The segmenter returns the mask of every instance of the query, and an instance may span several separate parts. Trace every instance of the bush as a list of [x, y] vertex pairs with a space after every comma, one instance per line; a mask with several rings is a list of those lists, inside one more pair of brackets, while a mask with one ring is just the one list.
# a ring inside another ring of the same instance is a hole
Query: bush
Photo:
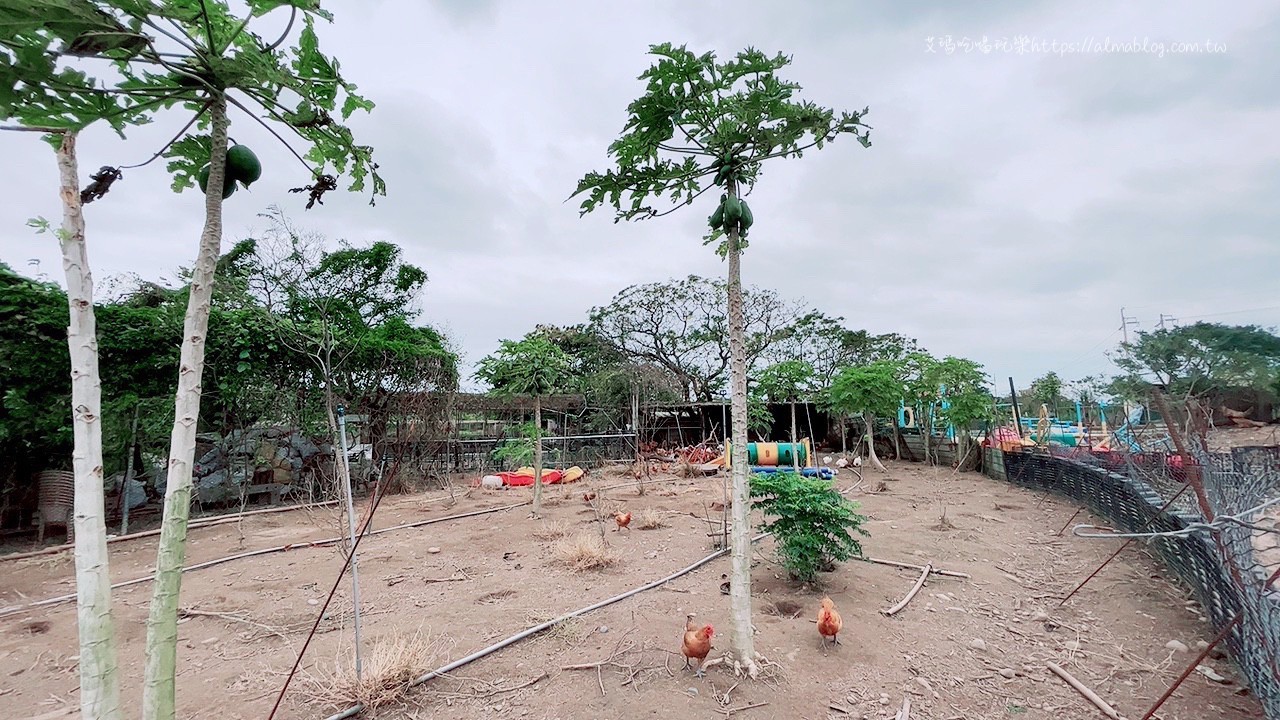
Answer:
[[859, 504], [843, 497], [829, 481], [788, 472], [755, 474], [751, 479], [752, 508], [761, 510], [766, 515], [762, 530], [772, 532], [776, 540], [779, 560], [795, 580], [812, 582], [822, 568], [834, 561], [844, 561], [863, 555], [862, 546], [853, 534], [869, 535], [861, 526], [868, 518], [858, 514]]

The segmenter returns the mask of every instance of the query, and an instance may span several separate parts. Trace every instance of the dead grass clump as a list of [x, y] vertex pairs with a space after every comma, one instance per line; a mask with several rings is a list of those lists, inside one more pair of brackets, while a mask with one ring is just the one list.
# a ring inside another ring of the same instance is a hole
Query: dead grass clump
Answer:
[[342, 648], [332, 670], [320, 670], [304, 678], [304, 691], [313, 702], [336, 706], [347, 706], [359, 703], [365, 705], [365, 712], [372, 712], [400, 701], [406, 694], [413, 679], [436, 667], [451, 643], [444, 637], [416, 632], [412, 635], [380, 638], [366, 644], [362, 656], [362, 675], [357, 679], [354, 664], [354, 653], [349, 645]]
[[557, 548], [557, 555], [562, 562], [575, 572], [583, 572], [601, 570], [614, 566], [619, 562], [619, 558], [608, 548], [598, 535], [587, 533], [581, 533], [570, 539], [562, 539]]
[[531, 533], [535, 539], [545, 541], [557, 540], [566, 536], [569, 531], [569, 526], [567, 522], [562, 520], [545, 522], [536, 529]]
[[667, 526], [661, 512], [652, 507], [648, 507], [641, 511], [638, 518], [637, 527], [642, 530], [650, 530], [662, 528]]

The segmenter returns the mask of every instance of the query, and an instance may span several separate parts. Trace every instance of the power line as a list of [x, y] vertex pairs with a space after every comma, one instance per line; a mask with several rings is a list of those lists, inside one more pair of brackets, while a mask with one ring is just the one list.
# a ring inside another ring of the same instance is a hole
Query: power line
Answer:
[[1259, 312], [1280, 309], [1280, 305], [1229, 311], [1189, 316], [1184, 316], [1184, 320], [1205, 318], [1254, 312]]

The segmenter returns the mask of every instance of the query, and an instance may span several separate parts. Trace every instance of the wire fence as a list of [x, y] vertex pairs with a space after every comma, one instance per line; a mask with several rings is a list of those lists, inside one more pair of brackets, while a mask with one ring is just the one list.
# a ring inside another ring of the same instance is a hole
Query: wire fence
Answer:
[[[1269, 720], [1280, 720], [1280, 530], [1280, 504], [1258, 509], [1280, 496], [1280, 447], [1236, 448], [1231, 453], [1196, 453], [1191, 467], [1185, 467], [1179, 456], [1162, 453], [1097, 452], [1070, 448], [1051, 448], [1049, 452], [1003, 452], [994, 448], [987, 449], [987, 474], [1031, 488], [1058, 493], [1079, 501], [1119, 532], [1152, 534], [1145, 542], [1192, 589], [1216, 631], [1221, 631], [1239, 615], [1240, 621], [1229, 631], [1224, 642], [1263, 705]], [[1209, 532], [1192, 527], [1206, 521], [1188, 481], [1190, 471], [1198, 471], [1214, 518], [1237, 515], [1242, 522], [1222, 522]]]

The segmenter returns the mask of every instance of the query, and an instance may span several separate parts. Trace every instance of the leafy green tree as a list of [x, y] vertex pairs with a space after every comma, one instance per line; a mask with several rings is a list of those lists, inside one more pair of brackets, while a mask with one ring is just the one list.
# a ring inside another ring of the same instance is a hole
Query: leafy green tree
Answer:
[[534, 424], [535, 428], [534, 461], [534, 486], [533, 515], [538, 516], [541, 511], [543, 456], [542, 440], [541, 397], [561, 390], [570, 376], [572, 362], [565, 353], [545, 338], [528, 338], [517, 342], [504, 339], [497, 351], [481, 360], [475, 377], [489, 384], [494, 391], [501, 394], [529, 395], [534, 398]]
[[[814, 368], [803, 360], [792, 359], [773, 364], [764, 369], [757, 377], [757, 387], [770, 403], [789, 403], [791, 425], [790, 440], [793, 445], [797, 442], [797, 430], [796, 403], [809, 397], [814, 391]], [[798, 452], [792, 452], [793, 469], [798, 471]]]
[[994, 400], [989, 389], [989, 378], [980, 364], [970, 360], [949, 356], [931, 366], [928, 373], [928, 380], [931, 386], [938, 388], [939, 397], [946, 402], [940, 402], [940, 416], [950, 425], [955, 428], [958, 445], [958, 470], [972, 469], [981, 458], [972, 452], [976, 446], [970, 434], [973, 423], [989, 420], [994, 417]]
[[[590, 310], [591, 331], [635, 362], [657, 365], [671, 374], [678, 382], [685, 400], [708, 402], [723, 396], [727, 371], [731, 363], [729, 331], [724, 310], [729, 296], [726, 282], [691, 275], [683, 279], [629, 286], [618, 293], [608, 305]], [[768, 290], [752, 288], [744, 292], [743, 346], [747, 365], [752, 368], [779, 338], [786, 335], [799, 307]]]
[[1031, 395], [1037, 406], [1034, 410], [1038, 411], [1040, 405], [1047, 406], [1055, 416], [1058, 411], [1057, 406], [1063, 390], [1063, 382], [1056, 372], [1051, 371], [1034, 380], [1031, 386]]
[[808, 477], [792, 472], [758, 473], [751, 480], [752, 507], [761, 511], [766, 520], [759, 529], [772, 533], [777, 540], [777, 553], [782, 564], [795, 579], [805, 582], [815, 581], [818, 572], [832, 563], [862, 556], [862, 547], [855, 535], [870, 535], [862, 526], [868, 518], [857, 513], [860, 505], [847, 499], [826, 480]]
[[[616, 211], [615, 221], [657, 217], [689, 204], [717, 186], [724, 190], [710, 219], [711, 233], [704, 239], [707, 244], [719, 241], [718, 252], [728, 260], [727, 302], [728, 340], [733, 438], [733, 533], [731, 539], [731, 643], [737, 666], [753, 678], [759, 674], [751, 628], [749, 509], [746, 448], [748, 352], [739, 256], [755, 218], [741, 197], [755, 185], [767, 160], [799, 157], [809, 148], [820, 148], [847, 133], [869, 148], [869, 129], [862, 121], [867, 111], [841, 114], [795, 97], [801, 86], [776, 74], [791, 62], [782, 54], [771, 57], [753, 48], [740, 52], [732, 59], [720, 63], [712, 51], [701, 55], [667, 43], [649, 48], [657, 60], [640, 78], [647, 83], [645, 93], [630, 104], [624, 132], [608, 149], [617, 167], [604, 173], [590, 172], [581, 179], [573, 196], [587, 194], [581, 206], [583, 215], [606, 203]], [[674, 206], [661, 211], [647, 202], [665, 198]]]
[[855, 416], [863, 418], [869, 449], [869, 458], [876, 467], [883, 472], [888, 472], [876, 454], [874, 440], [875, 418], [891, 416], [896, 413], [904, 394], [903, 382], [900, 378], [902, 367], [898, 362], [883, 360], [861, 366], [844, 367], [836, 376], [827, 392], [826, 403], [832, 410], [844, 416]]
[[769, 352], [780, 358], [798, 358], [807, 362], [814, 368], [815, 382], [825, 388], [842, 369], [849, 366], [864, 365], [881, 360], [900, 361], [909, 353], [918, 349], [916, 341], [896, 333], [872, 334], [865, 330], [852, 330], [845, 327], [843, 317], [831, 317], [815, 310], [800, 317], [787, 328]]
[[322, 389], [327, 427], [337, 443], [337, 405], [344, 400], [368, 415], [371, 441], [376, 454], [386, 435], [393, 398], [411, 393], [454, 390], [457, 382], [457, 358], [437, 330], [410, 325], [419, 313], [417, 302], [428, 279], [426, 271], [403, 261], [400, 247], [388, 242], [377, 242], [362, 248], [344, 242], [337, 250], [326, 250], [324, 237], [297, 229], [276, 209], [268, 215], [272, 225], [262, 238], [241, 241], [226, 260], [226, 274], [237, 276], [272, 329], [268, 336], [307, 362], [315, 385]]
[[[100, 120], [120, 130], [150, 120], [158, 111], [181, 105], [189, 118], [171, 142], [138, 167], [167, 156], [176, 191], [193, 185], [197, 179], [216, 190], [206, 195], [206, 213], [184, 327], [164, 515], [148, 630], [143, 706], [145, 720], [170, 719], [175, 714], [176, 628], [210, 302], [221, 237], [221, 202], [241, 183], [255, 182], [262, 168], [244, 159], [247, 149], [236, 150], [237, 161], [229, 164], [227, 107], [240, 109], [255, 122], [291, 133], [311, 146], [305, 156], [295, 153], [307, 170], [310, 208], [338, 183], [326, 170], [350, 174], [355, 191], [371, 176], [375, 195], [385, 191], [368, 147], [355, 144], [350, 131], [330, 114], [340, 110], [343, 121], [356, 110], [372, 108], [339, 74], [337, 63], [319, 52], [314, 19], [332, 19], [315, 1], [248, 0], [246, 16], [237, 16], [225, 0], [143, 2], [136, 0], [9, 2], [0, 7], [6, 24], [0, 80], [0, 120], [16, 119], [23, 129], [56, 132], [64, 203], [63, 242], [73, 306], [84, 308], [73, 321], [77, 374], [86, 373], [76, 405], [96, 412], [97, 360], [92, 356], [92, 283], [84, 250], [81, 203], [105, 196], [122, 168], [103, 168], [81, 195], [74, 154], [76, 132]], [[82, 632], [81, 699], [85, 715], [112, 720], [120, 715], [110, 623], [104, 531], [100, 491], [80, 493], [77, 514], [88, 533], [77, 551]], [[247, 29], [252, 20], [287, 5], [291, 18], [284, 36], [269, 43]], [[96, 425], [86, 429], [85, 472], [77, 472], [80, 488], [87, 490], [100, 436]], [[300, 14], [303, 22], [297, 46], [280, 50]], [[84, 70], [86, 66], [110, 71], [114, 82], [102, 83]], [[292, 109], [280, 103], [287, 96], [300, 99]]]
[[1234, 326], [1201, 322], [1190, 325], [1139, 333], [1133, 341], [1121, 344], [1112, 359], [1122, 373], [1113, 379], [1110, 388], [1113, 394], [1130, 400], [1145, 401], [1153, 385], [1161, 386], [1166, 393], [1199, 403], [1214, 393], [1231, 388], [1280, 391], [1280, 336], [1258, 326]]

